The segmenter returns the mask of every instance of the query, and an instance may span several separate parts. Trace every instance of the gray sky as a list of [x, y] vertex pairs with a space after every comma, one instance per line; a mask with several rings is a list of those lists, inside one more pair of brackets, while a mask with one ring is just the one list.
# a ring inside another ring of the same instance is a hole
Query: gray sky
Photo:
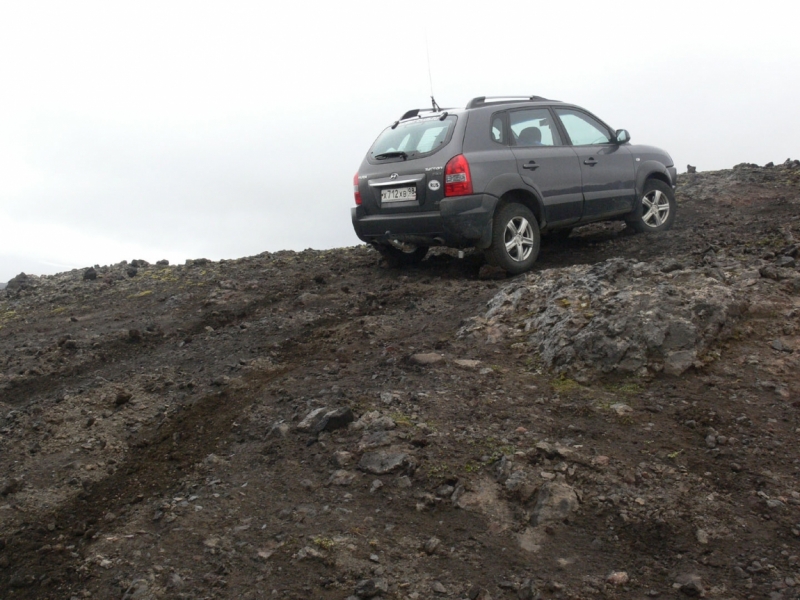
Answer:
[[441, 106], [461, 106], [478, 95], [536, 94], [580, 104], [616, 128], [628, 128], [635, 142], [657, 145], [669, 151], [682, 172], [688, 162], [703, 170], [799, 158], [800, 38], [794, 30], [800, 19], [800, 4], [790, 1], [740, 5], [732, 2], [434, 2], [283, 2], [277, 7], [265, 2], [35, 2], [1, 2], [0, 8], [0, 282], [20, 272], [52, 273], [72, 268], [137, 259], [233, 258], [282, 249], [329, 248], [359, 243], [350, 226], [353, 175], [378, 132], [408, 109], [429, 104], [430, 88], [425, 40], [427, 36], [434, 93]]

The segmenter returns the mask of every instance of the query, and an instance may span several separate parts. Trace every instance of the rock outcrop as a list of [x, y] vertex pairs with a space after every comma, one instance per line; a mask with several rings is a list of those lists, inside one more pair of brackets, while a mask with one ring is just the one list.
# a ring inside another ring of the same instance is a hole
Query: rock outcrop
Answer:
[[491, 300], [486, 315], [471, 320], [459, 334], [479, 339], [494, 328], [505, 332], [504, 338], [523, 343], [528, 352], [547, 367], [576, 374], [590, 372], [646, 373], [663, 371], [676, 376], [694, 365], [702, 365], [705, 354], [729, 334], [731, 327], [747, 306], [745, 291], [748, 284], [760, 276], [758, 271], [735, 261], [726, 262], [724, 269], [688, 268], [672, 258], [648, 263], [618, 257], [593, 265], [582, 265], [531, 273], [506, 286]]

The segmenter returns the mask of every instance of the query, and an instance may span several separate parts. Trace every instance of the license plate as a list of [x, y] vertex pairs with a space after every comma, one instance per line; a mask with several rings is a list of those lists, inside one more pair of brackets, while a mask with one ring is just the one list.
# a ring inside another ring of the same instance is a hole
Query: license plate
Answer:
[[404, 187], [385, 189], [381, 189], [381, 202], [385, 203], [388, 202], [416, 201], [416, 187]]

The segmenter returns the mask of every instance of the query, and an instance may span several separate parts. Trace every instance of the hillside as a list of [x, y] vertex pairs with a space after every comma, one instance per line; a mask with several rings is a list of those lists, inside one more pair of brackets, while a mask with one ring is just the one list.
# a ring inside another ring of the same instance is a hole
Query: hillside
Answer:
[[477, 599], [698, 597], [787, 599], [800, 597], [800, 274], [800, 161], [774, 166], [737, 165], [734, 169], [679, 176], [677, 226], [665, 235], [632, 235], [620, 222], [580, 227], [567, 239], [546, 240], [533, 272], [509, 280], [486, 266], [477, 254], [437, 251], [416, 268], [392, 270], [365, 246], [322, 251], [280, 252], [217, 262], [198, 259], [176, 266], [138, 261], [41, 277], [16, 276], [0, 294], [0, 598], [318, 598]]

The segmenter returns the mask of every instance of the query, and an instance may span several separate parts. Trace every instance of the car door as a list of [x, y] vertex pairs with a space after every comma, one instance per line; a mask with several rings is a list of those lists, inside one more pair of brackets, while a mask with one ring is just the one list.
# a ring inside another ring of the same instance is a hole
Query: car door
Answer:
[[583, 207], [583, 197], [581, 189], [581, 167], [577, 156], [572, 148], [564, 144], [556, 126], [553, 115], [547, 107], [538, 107], [507, 112], [510, 133], [508, 141], [516, 160], [518, 171], [525, 184], [538, 192], [544, 204], [545, 214], [548, 225], [564, 225], [577, 222], [581, 219]]
[[580, 165], [584, 203], [582, 221], [592, 221], [618, 214], [623, 214], [631, 211], [635, 205], [635, 174], [634, 159], [627, 146], [616, 143], [610, 129], [589, 113], [575, 108], [555, 107], [555, 111], [574, 151], [578, 157]]

